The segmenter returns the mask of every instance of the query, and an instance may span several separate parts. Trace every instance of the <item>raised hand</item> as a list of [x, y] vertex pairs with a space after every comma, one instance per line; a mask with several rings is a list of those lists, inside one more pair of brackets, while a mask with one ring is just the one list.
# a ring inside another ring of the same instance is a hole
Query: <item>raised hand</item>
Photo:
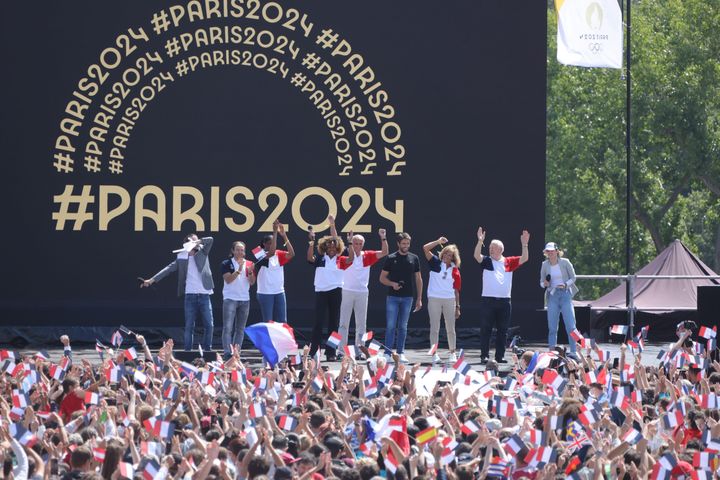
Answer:
[[437, 242], [441, 245], [448, 243], [448, 241], [446, 237], [442, 236], [437, 239]]
[[528, 231], [527, 230], [523, 230], [521, 237], [520, 236], [522, 245], [526, 245], [528, 244], [530, 239], [530, 235]]
[[478, 240], [482, 243], [483, 243], [486, 235], [486, 233], [483, 229], [482, 227], [479, 227], [477, 232]]

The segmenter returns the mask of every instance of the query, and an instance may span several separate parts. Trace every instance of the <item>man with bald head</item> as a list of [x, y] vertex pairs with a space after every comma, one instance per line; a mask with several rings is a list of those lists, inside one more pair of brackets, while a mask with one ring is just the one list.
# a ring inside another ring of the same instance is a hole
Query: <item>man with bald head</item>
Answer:
[[530, 235], [525, 229], [522, 233], [521, 238], [522, 252], [521, 256], [503, 257], [504, 245], [500, 240], [494, 239], [489, 244], [489, 255], [482, 255], [486, 232], [480, 226], [477, 233], [478, 241], [474, 253], [474, 257], [481, 265], [483, 269], [483, 285], [480, 309], [481, 330], [480, 335], [482, 363], [487, 363], [489, 356], [489, 347], [492, 328], [496, 327], [495, 360], [499, 363], [506, 363], [504, 357], [506, 340], [511, 316], [511, 301], [512, 277], [513, 271], [529, 259], [528, 246]]

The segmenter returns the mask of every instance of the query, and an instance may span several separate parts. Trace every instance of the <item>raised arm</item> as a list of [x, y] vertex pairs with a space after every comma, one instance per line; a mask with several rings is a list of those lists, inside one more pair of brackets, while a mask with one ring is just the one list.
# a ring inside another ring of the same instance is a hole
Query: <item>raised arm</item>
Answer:
[[386, 230], [384, 229], [379, 229], [378, 233], [379, 233], [381, 244], [381, 252], [378, 256], [378, 259], [382, 258], [388, 255], [389, 251], [389, 247], [386, 234]]
[[330, 235], [335, 238], [339, 238], [337, 232], [336, 226], [335, 223], [335, 219], [333, 215], [328, 215], [327, 219], [330, 227]]
[[448, 241], [446, 237], [442, 236], [435, 240], [428, 243], [423, 246], [423, 251], [427, 260], [431, 259], [433, 255], [432, 251], [436, 246], [445, 244]]
[[479, 227], [477, 233], [478, 241], [475, 248], [474, 253], [474, 257], [478, 263], [482, 263], [484, 256], [481, 252], [482, 248], [484, 245], [484, 241], [486, 233], [481, 226]]
[[529, 257], [528, 243], [530, 239], [530, 235], [527, 230], [523, 230], [521, 237], [522, 254], [519, 260], [519, 264], [523, 264], [528, 261]]
[[315, 243], [315, 233], [311, 228], [308, 232], [308, 247], [307, 254], [306, 258], [309, 263], [314, 263], [315, 261], [314, 249]]
[[279, 222], [278, 228], [278, 232], [283, 239], [286, 248], [288, 253], [287, 256], [288, 261], [295, 256], [295, 252], [293, 247], [288, 237], [283, 224]]

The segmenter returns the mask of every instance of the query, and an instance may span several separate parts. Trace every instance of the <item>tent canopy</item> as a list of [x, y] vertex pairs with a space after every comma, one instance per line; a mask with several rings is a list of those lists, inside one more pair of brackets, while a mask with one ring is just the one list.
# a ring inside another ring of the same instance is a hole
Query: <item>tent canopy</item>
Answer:
[[[697, 310], [697, 286], [720, 285], [719, 280], [709, 279], [636, 279], [633, 298], [636, 310], [657, 313], [670, 312], [674, 310]], [[717, 275], [685, 246], [681, 241], [676, 239], [653, 260], [637, 272], [637, 275], [680, 275], [695, 276], [704, 275], [713, 276]], [[590, 302], [578, 301], [577, 305], [589, 306], [594, 310], [626, 309], [626, 287], [624, 282], [602, 297]]]

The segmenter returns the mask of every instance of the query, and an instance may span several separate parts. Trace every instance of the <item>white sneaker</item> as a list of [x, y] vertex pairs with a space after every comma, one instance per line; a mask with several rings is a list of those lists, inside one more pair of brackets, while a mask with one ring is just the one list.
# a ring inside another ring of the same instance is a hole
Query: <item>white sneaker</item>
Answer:
[[455, 353], [453, 352], [451, 352], [448, 358], [449, 362], [454, 363], [457, 361], [457, 357]]
[[436, 353], [435, 353], [432, 358], [432, 363], [440, 363], [441, 361], [441, 360], [440, 356]]
[[400, 355], [399, 353], [399, 358], [401, 363], [408, 363], [408, 360], [404, 354], [405, 353], [401, 353]]

